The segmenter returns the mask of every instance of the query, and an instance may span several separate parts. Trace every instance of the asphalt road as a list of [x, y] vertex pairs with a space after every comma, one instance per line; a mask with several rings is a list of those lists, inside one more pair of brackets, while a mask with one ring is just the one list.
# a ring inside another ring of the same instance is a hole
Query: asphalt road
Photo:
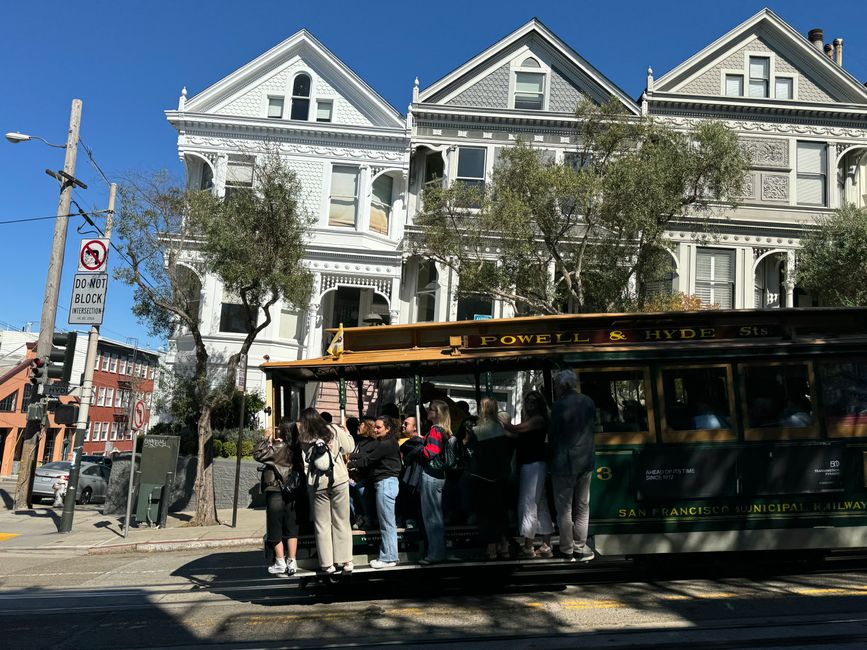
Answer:
[[267, 577], [257, 551], [88, 556], [71, 554], [48, 557], [0, 550], [0, 628], [5, 648], [201, 647], [216, 644], [227, 647], [331, 647], [471, 645], [482, 648], [604, 648], [864, 647], [867, 642], [867, 562], [862, 558], [809, 564], [798, 560], [769, 564], [767, 557], [747, 560], [715, 557], [710, 565], [688, 564], [672, 558], [639, 566], [593, 563], [585, 569], [559, 564], [532, 564], [517, 572], [505, 566], [420, 568], [361, 573], [335, 586], [302, 588], [297, 580]]

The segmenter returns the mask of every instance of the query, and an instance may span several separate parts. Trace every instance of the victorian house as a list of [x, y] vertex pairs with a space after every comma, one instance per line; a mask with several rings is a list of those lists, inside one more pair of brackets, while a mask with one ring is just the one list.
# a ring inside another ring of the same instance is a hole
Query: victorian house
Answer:
[[[259, 338], [249, 357], [251, 387], [265, 388], [257, 368], [266, 355], [275, 360], [322, 356], [329, 327], [370, 323], [403, 323], [510, 317], [510, 306], [483, 296], [459, 296], [460, 277], [454, 271], [412, 254], [409, 242], [420, 234], [414, 224], [424, 186], [431, 183], [487, 184], [501, 151], [520, 139], [538, 148], [546, 160], [568, 163], [575, 148], [575, 106], [582, 94], [601, 104], [613, 97], [630, 116], [652, 116], [685, 129], [698, 120], [719, 119], [735, 130], [752, 160], [742, 204], [713, 223], [713, 234], [695, 232], [689, 223], [675, 223], [668, 234], [671, 256], [670, 289], [699, 295], [705, 303], [727, 308], [775, 308], [816, 304], [793, 283], [797, 252], [804, 231], [846, 202], [864, 205], [867, 176], [867, 89], [844, 69], [842, 39], [826, 45], [819, 29], [805, 37], [766, 8], [661, 77], [647, 71], [645, 91], [635, 100], [535, 18], [430, 85], [414, 84], [410, 106], [405, 119], [310, 34], [303, 30], [190, 99], [183, 93], [177, 110], [166, 114], [178, 133], [178, 145], [191, 187], [211, 188], [219, 195], [253, 185], [252, 165], [258, 156], [277, 150], [303, 182], [305, 205], [316, 217], [307, 257], [316, 277], [316, 290], [306, 313], [282, 309]], [[213, 353], [229, 356], [241, 339], [237, 300], [213, 276], [201, 276], [201, 328]], [[191, 351], [191, 340], [181, 331], [172, 339], [168, 362]], [[329, 402], [319, 391], [317, 404]]]
[[[262, 393], [265, 381], [258, 368], [265, 358], [290, 359], [324, 354], [323, 330], [341, 323], [347, 326], [363, 325], [365, 320], [386, 323], [398, 322], [402, 256], [400, 249], [406, 219], [405, 200], [409, 139], [404, 118], [347, 66], [304, 29], [188, 100], [184, 89], [177, 110], [167, 112], [168, 121], [178, 132], [178, 150], [186, 169], [188, 186], [213, 190], [219, 197], [254, 184], [253, 166], [257, 158], [277, 152], [296, 173], [304, 189], [303, 205], [315, 221], [306, 258], [315, 276], [315, 287], [308, 309], [300, 313], [277, 303], [272, 323], [260, 333], [248, 357], [248, 386]], [[245, 333], [239, 298], [224, 288], [215, 276], [199, 276], [201, 287], [199, 311], [203, 336], [214, 358], [226, 358], [237, 349]], [[192, 352], [192, 338], [181, 329], [171, 341], [167, 363]], [[199, 275], [194, 262], [189, 272]]]

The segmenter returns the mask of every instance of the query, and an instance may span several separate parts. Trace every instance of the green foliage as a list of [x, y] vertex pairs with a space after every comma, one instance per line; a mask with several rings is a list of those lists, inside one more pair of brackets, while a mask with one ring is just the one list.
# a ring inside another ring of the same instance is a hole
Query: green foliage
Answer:
[[237, 446], [235, 441], [231, 440], [226, 440], [223, 444], [221, 450], [221, 454], [223, 458], [228, 458], [236, 456], [237, 452]]
[[237, 390], [233, 390], [230, 401], [225, 402], [213, 410], [211, 416], [212, 427], [216, 430], [226, 430], [237, 429], [240, 405], [241, 405], [242, 395], [245, 403], [244, 410], [244, 428], [254, 427], [258, 420], [258, 415], [264, 409], [265, 401], [257, 391], [251, 391], [244, 394]]
[[539, 150], [523, 142], [502, 150], [484, 194], [457, 181], [447, 188], [430, 185], [423, 191], [423, 207], [416, 219], [422, 235], [413, 245], [415, 252], [458, 270], [461, 294], [486, 294], [512, 303], [520, 312], [539, 313], [598, 310], [609, 311], [646, 303], [647, 285], [665, 275], [671, 263], [664, 234], [672, 219], [702, 221], [714, 210], [733, 205], [741, 193], [748, 164], [734, 133], [719, 123], [705, 122], [686, 132], [677, 131], [660, 122], [626, 116], [615, 99], [600, 107], [586, 100], [578, 107], [579, 124], [575, 137], [577, 152], [567, 165], [544, 161]]
[[248, 457], [252, 456], [254, 446], [252, 441], [248, 439], [243, 439], [241, 443], [241, 457]]
[[214, 455], [216, 457], [221, 455], [223, 445], [223, 441], [217, 438], [213, 439]]
[[825, 306], [867, 306], [867, 210], [850, 204], [835, 211], [831, 218], [817, 223], [817, 227], [802, 239], [802, 248], [798, 255], [797, 284], [811, 293], [819, 296]]

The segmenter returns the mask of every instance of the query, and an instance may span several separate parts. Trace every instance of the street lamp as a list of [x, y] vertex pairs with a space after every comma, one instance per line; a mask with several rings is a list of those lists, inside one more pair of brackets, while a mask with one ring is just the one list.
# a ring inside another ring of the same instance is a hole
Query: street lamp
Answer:
[[40, 141], [47, 145], [52, 147], [65, 149], [67, 145], [60, 145], [51, 143], [39, 136], [34, 136], [25, 134], [18, 132], [9, 132], [5, 134], [6, 139], [11, 143], [15, 144], [28, 141], [35, 139]]

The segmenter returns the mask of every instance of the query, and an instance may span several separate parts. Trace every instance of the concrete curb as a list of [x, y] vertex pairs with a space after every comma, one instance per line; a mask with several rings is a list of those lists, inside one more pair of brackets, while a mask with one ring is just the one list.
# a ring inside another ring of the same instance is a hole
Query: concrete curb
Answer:
[[198, 540], [170, 540], [155, 542], [128, 543], [89, 547], [88, 554], [94, 555], [131, 553], [136, 552], [146, 553], [165, 552], [174, 552], [188, 550], [196, 550], [218, 548], [229, 548], [251, 546], [262, 546], [262, 537], [249, 538], [202, 539]]

